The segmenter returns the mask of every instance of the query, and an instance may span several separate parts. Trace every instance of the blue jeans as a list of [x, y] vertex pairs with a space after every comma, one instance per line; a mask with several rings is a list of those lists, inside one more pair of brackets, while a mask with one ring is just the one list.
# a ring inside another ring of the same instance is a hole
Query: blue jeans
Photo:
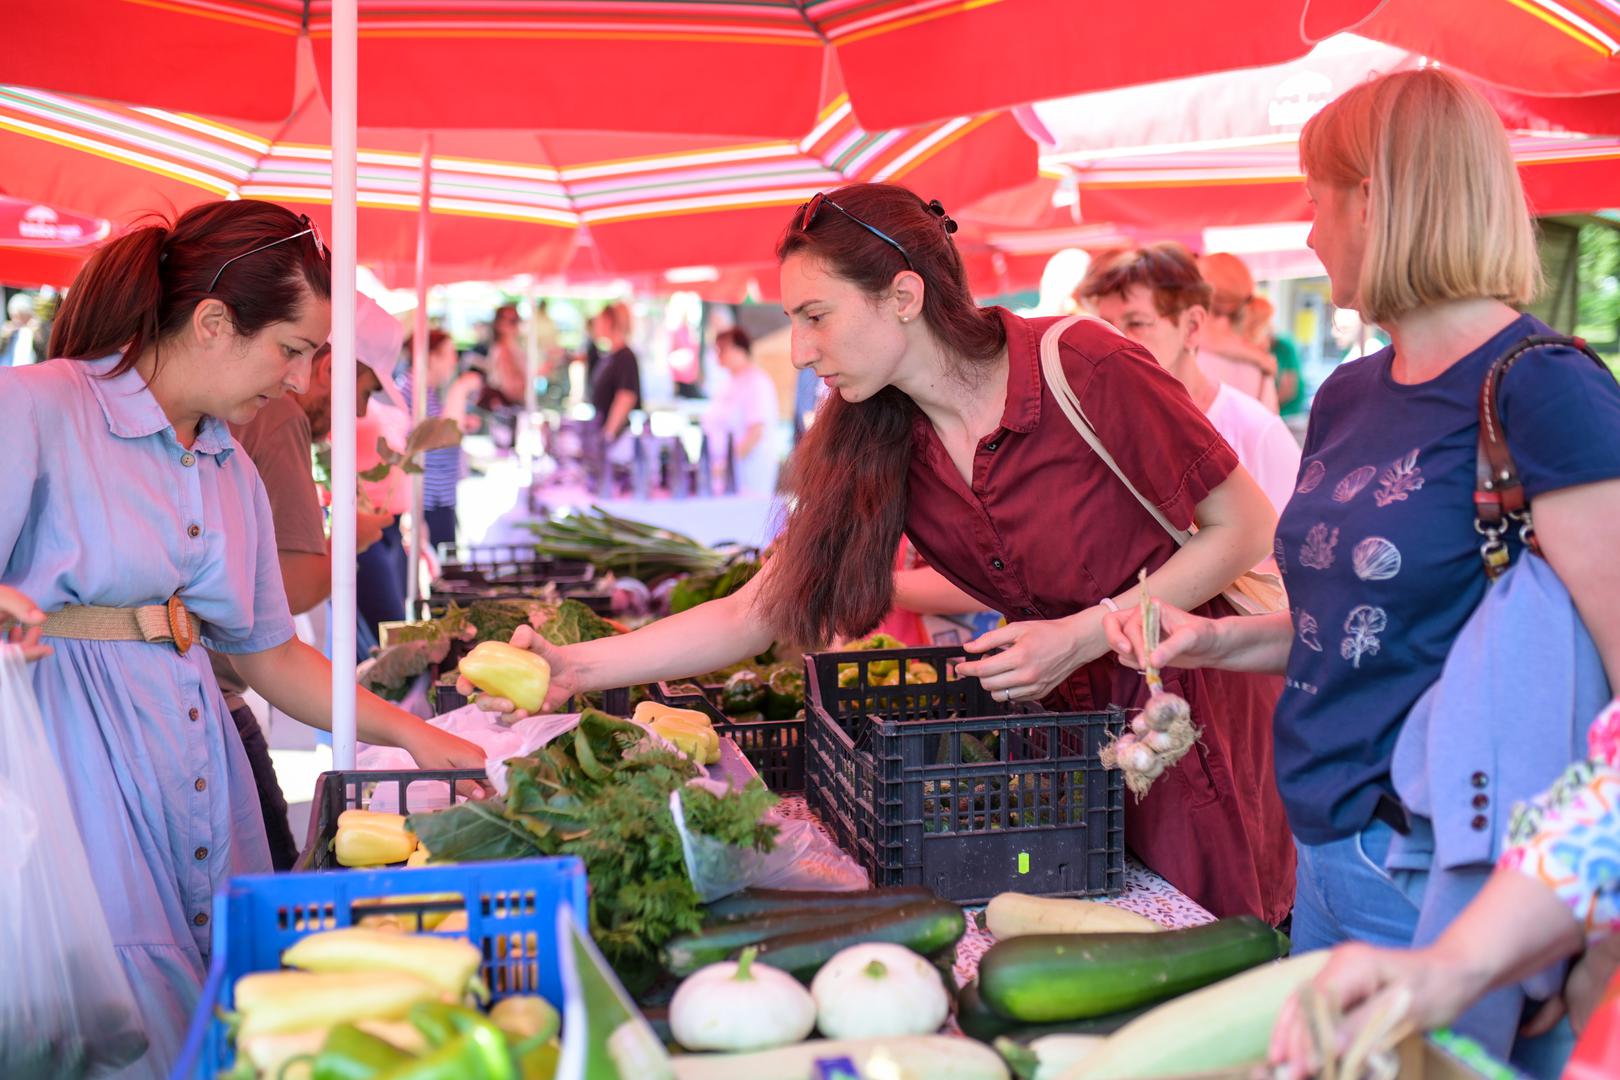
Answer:
[[1383, 866], [1394, 830], [1376, 818], [1357, 835], [1320, 845], [1310, 845], [1297, 841], [1296, 895], [1291, 934], [1295, 953], [1327, 947], [1352, 940], [1392, 947], [1409, 946], [1415, 933], [1427, 873], [1410, 871], [1386, 871]]
[[[1388, 947], [1409, 947], [1413, 939], [1428, 875], [1426, 871], [1386, 870], [1383, 865], [1393, 834], [1391, 827], [1376, 818], [1357, 835], [1318, 846], [1297, 842], [1296, 896], [1291, 935], [1295, 954], [1355, 940]], [[1557, 1078], [1574, 1048], [1574, 1035], [1566, 1019], [1545, 1036], [1515, 1040], [1509, 1062], [1532, 1077]]]

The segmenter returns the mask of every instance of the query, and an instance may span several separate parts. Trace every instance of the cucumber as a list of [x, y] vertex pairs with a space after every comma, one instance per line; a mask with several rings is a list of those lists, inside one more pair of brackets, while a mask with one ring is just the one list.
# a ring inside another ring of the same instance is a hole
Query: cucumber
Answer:
[[805, 912], [815, 910], [835, 910], [843, 912], [847, 918], [857, 918], [860, 911], [874, 911], [901, 905], [935, 899], [935, 894], [924, 886], [854, 891], [825, 891], [746, 889], [715, 901], [706, 907], [705, 916], [706, 925], [778, 913]]
[[1287, 938], [1257, 918], [1244, 916], [1188, 929], [1148, 934], [1119, 933], [1030, 936], [997, 943], [982, 958], [979, 969], [980, 993], [988, 1007], [1005, 1018], [1030, 1023], [1052, 1023], [1104, 1015], [1168, 999], [1287, 954]]
[[902, 945], [926, 957], [953, 947], [966, 930], [962, 910], [954, 904], [940, 900], [928, 900], [874, 913], [864, 918], [838, 926], [803, 931], [765, 940], [758, 945], [758, 961], [785, 971], [807, 983], [830, 958], [847, 947], [866, 942], [886, 942]]
[[1029, 1025], [1005, 1019], [997, 1014], [984, 1003], [976, 979], [969, 982], [958, 991], [956, 999], [956, 1016], [958, 1027], [969, 1037], [988, 1044], [1004, 1036], [1022, 1045], [1048, 1035], [1109, 1035], [1149, 1010], [1147, 1006], [1097, 1017], [1050, 1024]]
[[661, 956], [665, 969], [675, 976], [685, 977], [711, 964], [724, 961], [734, 956], [742, 949], [771, 938], [829, 927], [846, 925], [867, 913], [859, 909], [824, 907], [806, 910], [785, 910], [713, 925], [694, 933], [678, 935], [668, 940], [663, 947]]

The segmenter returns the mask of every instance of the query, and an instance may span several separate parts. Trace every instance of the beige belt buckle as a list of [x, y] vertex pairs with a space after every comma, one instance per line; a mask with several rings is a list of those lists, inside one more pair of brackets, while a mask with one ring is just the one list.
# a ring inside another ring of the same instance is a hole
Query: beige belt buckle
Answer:
[[175, 594], [169, 598], [166, 604], [167, 617], [171, 636], [177, 652], [184, 656], [193, 642], [188, 613], [179, 595]]

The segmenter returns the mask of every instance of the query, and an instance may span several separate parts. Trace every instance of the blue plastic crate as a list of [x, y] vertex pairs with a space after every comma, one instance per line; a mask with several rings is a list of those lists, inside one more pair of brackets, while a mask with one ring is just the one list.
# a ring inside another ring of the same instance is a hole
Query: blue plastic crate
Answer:
[[[468, 922], [466, 936], [484, 951], [482, 974], [494, 1000], [513, 994], [539, 993], [569, 1016], [564, 986], [562, 951], [559, 947], [558, 908], [568, 906], [582, 926], [587, 921], [586, 874], [579, 858], [563, 857], [331, 874], [254, 875], [236, 878], [215, 897], [211, 968], [171, 1080], [208, 1080], [230, 1066], [235, 1054], [215, 1009], [231, 1009], [236, 978], [255, 971], [279, 969], [282, 951], [311, 933], [353, 925], [361, 916], [379, 913], [374, 907], [354, 911], [355, 902], [383, 897], [444, 893], [461, 893]], [[388, 906], [388, 912], [444, 911], [444, 901]]]

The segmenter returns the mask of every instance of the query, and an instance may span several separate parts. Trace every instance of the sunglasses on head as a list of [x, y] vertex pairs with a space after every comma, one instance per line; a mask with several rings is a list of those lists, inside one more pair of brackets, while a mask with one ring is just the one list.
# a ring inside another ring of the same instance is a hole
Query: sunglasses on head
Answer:
[[800, 206], [796, 218], [796, 229], [808, 233], [823, 207], [830, 207], [895, 249], [902, 257], [908, 270], [916, 270], [905, 248], [892, 237], [843, 208], [823, 193], [817, 193], [812, 199]]
[[328, 258], [328, 250], [318, 229], [306, 215], [300, 215], [299, 221], [306, 226], [303, 230], [290, 235], [258, 246], [226, 260], [214, 274], [206, 291], [212, 293], [224, 271], [235, 261], [307, 235], [311, 237], [322, 260]]

